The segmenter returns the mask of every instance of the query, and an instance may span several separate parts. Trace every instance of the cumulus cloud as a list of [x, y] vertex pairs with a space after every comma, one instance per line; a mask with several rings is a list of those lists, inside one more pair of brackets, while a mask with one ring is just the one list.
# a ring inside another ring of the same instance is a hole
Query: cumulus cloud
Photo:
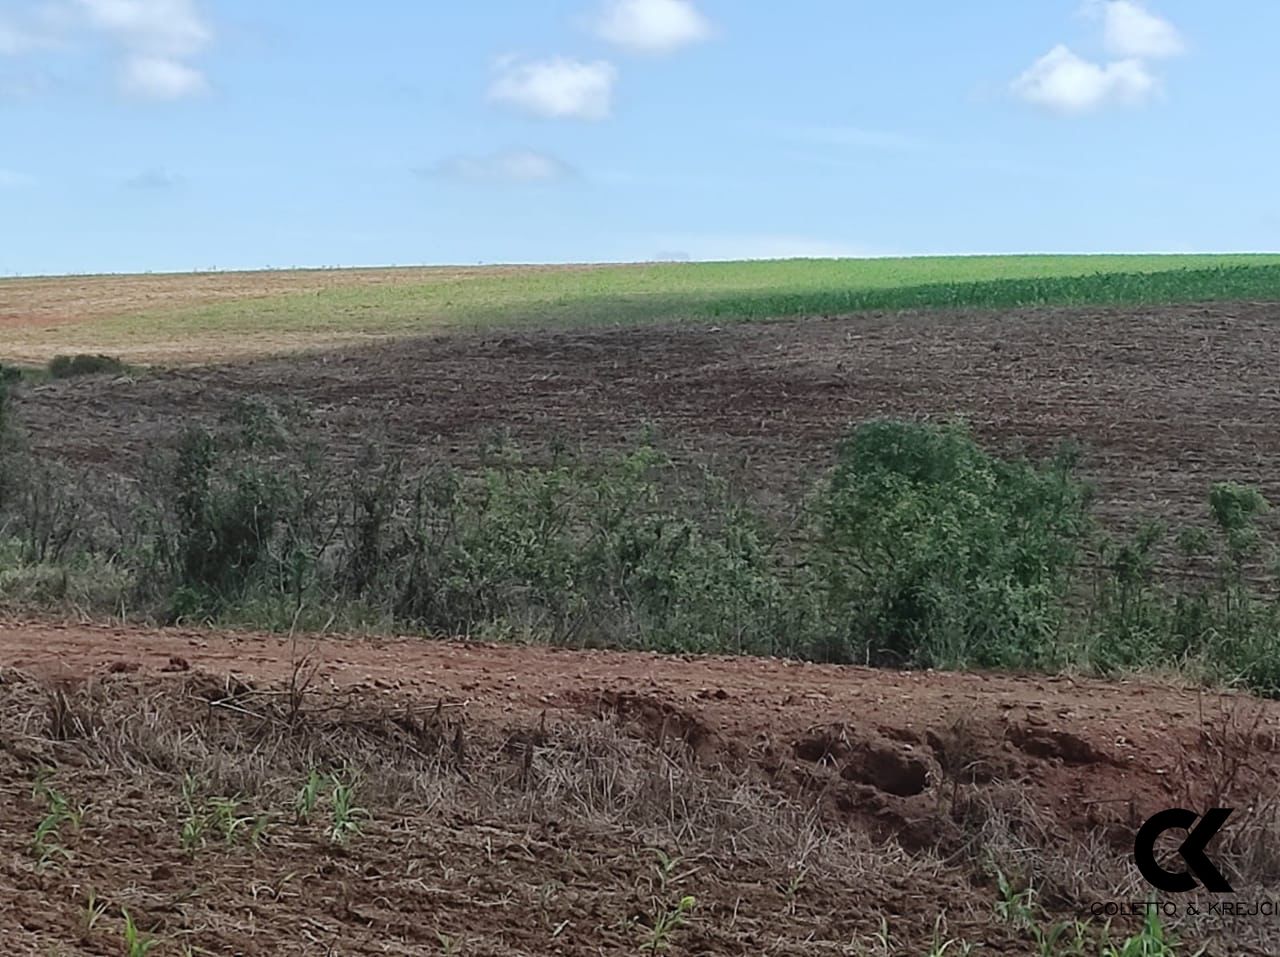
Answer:
[[489, 90], [492, 99], [542, 117], [558, 119], [567, 118], [594, 121], [606, 119], [611, 114], [613, 92], [617, 74], [616, 68], [606, 61], [585, 62], [563, 57], [535, 61], [508, 60], [499, 65], [499, 73]]
[[204, 74], [187, 61], [212, 42], [213, 34], [193, 0], [74, 0], [75, 5], [89, 26], [111, 37], [126, 53], [119, 75], [121, 88], [130, 95], [157, 100], [174, 100], [204, 92], [208, 87]]
[[699, 11], [691, 0], [611, 0], [598, 20], [596, 31], [603, 39], [637, 53], [650, 54], [667, 54], [686, 46], [703, 41], [711, 35], [711, 23]]
[[12, 19], [0, 20], [0, 54], [16, 55], [41, 47], [63, 46], [79, 35], [97, 35], [114, 48], [119, 58], [118, 73], [121, 89], [127, 94], [156, 99], [176, 99], [206, 90], [208, 85], [204, 75], [191, 61], [213, 41], [213, 31], [194, 0], [49, 0], [43, 3], [30, 3], [30, 15], [22, 22]]
[[432, 176], [476, 182], [537, 183], [572, 178], [576, 173], [566, 162], [550, 154], [530, 149], [514, 149], [486, 155], [450, 157], [424, 172]]
[[1178, 29], [1170, 22], [1152, 13], [1134, 0], [1107, 0], [1102, 11], [1104, 23], [1104, 41], [1109, 54], [1121, 58], [1156, 59], [1175, 57], [1185, 52], [1185, 43]]
[[1058, 44], [1013, 82], [1013, 92], [1030, 103], [1061, 113], [1084, 113], [1115, 104], [1137, 106], [1147, 101], [1159, 88], [1159, 81], [1140, 60], [1130, 59], [1100, 65], [1081, 57], [1064, 45]]
[[1013, 93], [1029, 103], [1063, 114], [1082, 114], [1113, 106], [1139, 106], [1150, 101], [1161, 90], [1161, 80], [1148, 61], [1176, 57], [1185, 51], [1185, 43], [1174, 25], [1147, 10], [1138, 0], [1086, 0], [1083, 13], [1102, 20], [1104, 48], [1114, 59], [1103, 63], [1087, 59], [1063, 44], [1058, 44], [1011, 83]]
[[75, 5], [79, 8], [90, 25], [113, 36], [132, 51], [157, 57], [185, 57], [197, 53], [212, 40], [212, 31], [201, 15], [193, 0], [75, 0]]

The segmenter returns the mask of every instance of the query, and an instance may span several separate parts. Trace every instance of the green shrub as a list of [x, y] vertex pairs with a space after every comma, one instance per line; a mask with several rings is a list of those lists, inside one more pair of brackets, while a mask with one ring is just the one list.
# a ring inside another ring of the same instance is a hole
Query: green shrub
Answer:
[[1090, 529], [1087, 488], [1073, 476], [1074, 456], [1067, 451], [1045, 467], [997, 459], [980, 449], [965, 428], [882, 421], [863, 424], [840, 446], [835, 471], [816, 501], [818, 560], [826, 590], [831, 656], [877, 664], [949, 667], [1022, 667], [1051, 658], [1064, 621], [1065, 602], [1076, 560]]
[[285, 488], [280, 478], [267, 468], [251, 463], [232, 461], [234, 450], [222, 445], [208, 429], [192, 429], [181, 437], [172, 474], [174, 541], [169, 557], [174, 591], [174, 614], [178, 617], [213, 613], [242, 596], [265, 560], [284, 506]]
[[[708, 480], [705, 490], [724, 505], [712, 513], [706, 503], [689, 511], [661, 500], [670, 463], [650, 448], [642, 447], [592, 470], [581, 466], [525, 467], [516, 462], [489, 468], [476, 484], [437, 475], [416, 485], [402, 547], [395, 614], [429, 628], [464, 632], [505, 622], [555, 641], [669, 649], [774, 651], [780, 633], [771, 627], [772, 611], [784, 605], [778, 551], [757, 516], [725, 500]], [[361, 533], [354, 554], [362, 564], [369, 550]]]
[[120, 374], [126, 371], [126, 366], [118, 359], [104, 355], [77, 354], [72, 356], [60, 355], [49, 361], [48, 369], [50, 376], [55, 379], [60, 379], [99, 374]]
[[835, 467], [812, 491], [805, 520], [787, 529], [704, 470], [677, 466], [647, 443], [594, 462], [553, 455], [550, 464], [530, 464], [507, 450], [472, 475], [434, 467], [413, 475], [373, 447], [354, 464], [337, 464], [303, 439], [306, 424], [264, 403], [245, 402], [219, 426], [191, 428], [140, 486], [105, 494], [100, 479], [39, 458], [23, 441], [0, 376], [0, 603], [204, 620], [272, 628], [368, 627], [668, 651], [753, 653], [898, 666], [1056, 669], [1068, 666], [1104, 673], [1156, 667], [1182, 669], [1197, 678], [1280, 695], [1280, 565], [1268, 543], [1267, 501], [1253, 488], [1224, 482], [1208, 491], [1207, 524], [1171, 535], [1151, 521], [1123, 540], [1100, 535], [1070, 449], [1043, 463], [1002, 459], [980, 448], [966, 428], [881, 421], [858, 426], [838, 448]]

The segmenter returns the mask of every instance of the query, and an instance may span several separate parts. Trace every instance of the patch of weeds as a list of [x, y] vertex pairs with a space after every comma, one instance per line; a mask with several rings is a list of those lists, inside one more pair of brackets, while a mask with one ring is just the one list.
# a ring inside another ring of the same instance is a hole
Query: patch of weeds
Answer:
[[215, 831], [221, 835], [225, 844], [230, 847], [235, 844], [238, 834], [253, 823], [255, 818], [237, 813], [241, 802], [238, 797], [210, 797], [207, 802], [208, 815]]
[[64, 379], [88, 375], [105, 374], [119, 375], [127, 371], [125, 364], [118, 359], [110, 356], [97, 354], [56, 355], [48, 364], [48, 373], [52, 379]]
[[239, 813], [242, 801], [239, 796], [232, 797], [216, 796], [206, 798], [201, 796], [203, 786], [199, 779], [188, 773], [184, 776], [182, 786], [182, 800], [183, 818], [180, 830], [180, 843], [184, 851], [194, 853], [205, 845], [208, 834], [216, 834], [227, 847], [236, 846], [243, 834], [255, 849], [261, 846], [270, 826], [270, 816], [265, 814], [254, 816]]
[[[1142, 930], [1119, 943], [1106, 942], [1100, 957], [1178, 957], [1177, 942], [1164, 926], [1155, 907], [1149, 907]], [[1201, 957], [1206, 951], [1202, 949], [1190, 957]]]

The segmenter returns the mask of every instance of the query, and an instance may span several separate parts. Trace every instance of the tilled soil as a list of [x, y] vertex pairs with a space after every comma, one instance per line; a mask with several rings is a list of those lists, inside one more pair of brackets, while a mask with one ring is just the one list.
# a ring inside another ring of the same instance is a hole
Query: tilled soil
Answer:
[[352, 457], [366, 440], [383, 440], [413, 460], [472, 463], [482, 441], [498, 431], [535, 450], [554, 440], [589, 448], [622, 446], [642, 428], [655, 425], [669, 447], [723, 461], [748, 489], [793, 493], [810, 481], [850, 423], [873, 417], [968, 418], [981, 438], [1005, 451], [1046, 452], [1067, 438], [1082, 444], [1103, 512], [1129, 526], [1144, 514], [1176, 523], [1203, 519], [1209, 485], [1227, 479], [1256, 484], [1280, 497], [1280, 383], [1280, 305], [1247, 303], [1137, 309], [1065, 309], [1002, 313], [861, 316], [752, 324], [456, 335], [256, 362], [151, 372], [136, 379], [57, 382], [28, 391], [19, 409], [38, 447], [76, 463], [137, 472], [146, 452], [185, 424], [216, 417], [250, 394], [299, 404], [311, 414], [332, 455]]
[[[1236, 818], [1218, 840], [1242, 898], [1258, 897], [1275, 875], [1274, 795], [1280, 780], [1280, 704], [1162, 684], [974, 674], [901, 673], [744, 658], [684, 658], [415, 640], [312, 638], [9, 622], [0, 633], [0, 793], [0, 927], [28, 953], [118, 953], [121, 909], [131, 909], [159, 939], [225, 953], [444, 954], [444, 938], [467, 941], [463, 954], [633, 953], [652, 924], [652, 907], [694, 895], [697, 919], [673, 939], [672, 953], [842, 954], [870, 944], [884, 916], [902, 948], [864, 953], [920, 953], [943, 915], [947, 936], [985, 944], [984, 953], [1031, 953], [1027, 933], [994, 918], [990, 859], [1037, 874], [1044, 906], [1055, 919], [1075, 918], [1092, 901], [1147, 893], [1128, 858], [1136, 825], [1164, 807], [1236, 806]], [[299, 758], [364, 762], [369, 825], [343, 847], [292, 818], [277, 822], [256, 852], [243, 840], [182, 851], [180, 777], [191, 767], [241, 794], [246, 813], [290, 798], [303, 773]], [[31, 791], [41, 768], [72, 802], [91, 802], [81, 825], [61, 831], [71, 857], [39, 867], [30, 843], [42, 812]], [[1184, 928], [1228, 953], [1266, 953], [1271, 927], [1261, 918], [1244, 930], [1207, 922]], [[111, 909], [97, 928], [81, 926], [88, 891]], [[296, 776], [284, 790], [256, 784], [283, 770]], [[655, 848], [682, 859], [664, 878]]]

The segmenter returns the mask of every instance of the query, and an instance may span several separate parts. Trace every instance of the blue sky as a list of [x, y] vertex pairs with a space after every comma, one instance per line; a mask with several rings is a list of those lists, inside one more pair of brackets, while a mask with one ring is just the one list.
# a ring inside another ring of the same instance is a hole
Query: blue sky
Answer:
[[1235, 251], [1280, 249], [1280, 192], [1277, 188], [1280, 4], [1270, 0], [983, 0], [879, 0], [474, 0], [468, 3], [379, 0], [357, 4], [246, 0], [0, 0], [0, 274], [337, 265], [1058, 251]]

